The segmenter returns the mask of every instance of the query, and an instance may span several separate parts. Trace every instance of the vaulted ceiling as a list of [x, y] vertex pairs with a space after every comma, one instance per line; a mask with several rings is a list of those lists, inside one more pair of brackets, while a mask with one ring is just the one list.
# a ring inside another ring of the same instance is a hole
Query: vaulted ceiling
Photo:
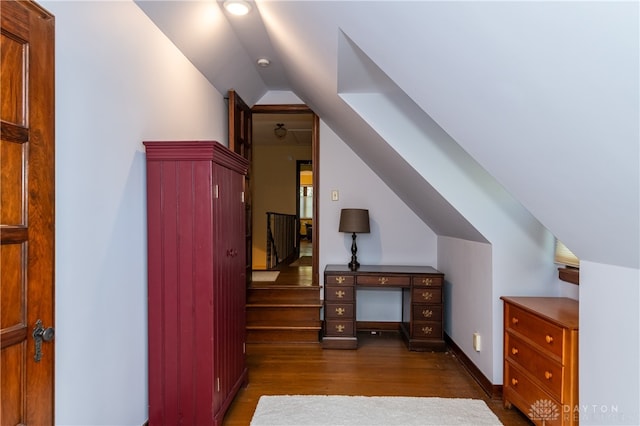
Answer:
[[[555, 235], [566, 243], [582, 260], [640, 268], [639, 8], [637, 2], [575, 2], [289, 1], [257, 0], [248, 15], [241, 17], [228, 16], [218, 1], [136, 1], [139, 6], [223, 95], [232, 88], [251, 106], [270, 90], [291, 90], [313, 109], [436, 233], [483, 241], [483, 236], [432, 186], [434, 182], [409, 164], [407, 157], [420, 148], [389, 142], [407, 135], [408, 130], [447, 142], [447, 153], [461, 158], [459, 168], [476, 167], [486, 172]], [[255, 63], [258, 58], [268, 58], [272, 64], [264, 69]], [[417, 193], [425, 195], [421, 200], [411, 196]]]

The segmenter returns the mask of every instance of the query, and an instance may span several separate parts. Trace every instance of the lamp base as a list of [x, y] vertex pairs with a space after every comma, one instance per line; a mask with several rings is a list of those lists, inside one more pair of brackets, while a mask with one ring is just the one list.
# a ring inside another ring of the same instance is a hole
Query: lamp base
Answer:
[[348, 265], [349, 269], [353, 271], [354, 271], [358, 269], [360, 265], [357, 260], [357, 255], [356, 257], [357, 250], [356, 239], [356, 235], [355, 231], [352, 235], [352, 245], [351, 250], [352, 254], [351, 261]]
[[352, 260], [347, 266], [348, 266], [350, 270], [355, 271], [360, 267], [360, 265], [353, 257]]

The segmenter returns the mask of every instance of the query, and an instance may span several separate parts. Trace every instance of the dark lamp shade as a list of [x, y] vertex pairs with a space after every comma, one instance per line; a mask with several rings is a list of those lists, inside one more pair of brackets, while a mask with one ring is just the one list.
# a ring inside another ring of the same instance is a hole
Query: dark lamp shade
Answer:
[[341, 212], [339, 228], [339, 232], [356, 233], [370, 233], [369, 216], [368, 209], [342, 209]]

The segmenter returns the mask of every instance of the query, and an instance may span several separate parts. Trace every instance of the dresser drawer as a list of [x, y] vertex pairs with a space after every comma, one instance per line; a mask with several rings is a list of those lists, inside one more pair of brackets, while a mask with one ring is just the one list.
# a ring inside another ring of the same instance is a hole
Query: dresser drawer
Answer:
[[401, 286], [410, 286], [410, 276], [383, 275], [363, 275], [357, 277], [357, 285], [374, 286], [386, 287]]
[[442, 301], [440, 288], [412, 288], [412, 303], [435, 304], [440, 304]]
[[515, 405], [526, 415], [537, 424], [552, 425], [563, 425], [563, 416], [571, 414], [563, 412], [563, 406], [528, 378], [527, 375], [517, 368], [513, 366], [510, 362], [506, 362], [504, 374], [504, 398]]
[[441, 305], [433, 305], [413, 304], [412, 310], [413, 320], [416, 321], [442, 321], [442, 309]]
[[325, 303], [325, 310], [324, 314], [326, 319], [354, 319], [354, 304], [350, 303], [341, 304], [335, 303]]
[[325, 275], [325, 284], [342, 285], [353, 285], [354, 283], [354, 276], [350, 275], [336, 275], [330, 274], [332, 275]]
[[529, 339], [540, 348], [543, 352], [553, 354], [562, 362], [563, 353], [564, 329], [541, 318], [527, 312], [513, 305], [505, 304], [505, 330], [514, 332]]
[[546, 357], [522, 340], [506, 332], [505, 337], [505, 346], [507, 353], [505, 354], [508, 360], [518, 364], [526, 370], [532, 378], [536, 381], [547, 391], [560, 400], [561, 398], [563, 374], [563, 368], [561, 364]]
[[325, 320], [325, 335], [333, 337], [351, 337], [355, 336], [355, 328], [353, 320]]
[[442, 276], [412, 276], [412, 282], [413, 286], [437, 287], [442, 287]]
[[353, 286], [344, 286], [346, 287], [334, 286], [333, 285], [325, 287], [325, 300], [329, 301], [350, 302], [354, 302], [354, 290]]
[[412, 325], [412, 337], [418, 339], [431, 338], [438, 339], [442, 339], [442, 323], [434, 321], [429, 322], [421, 321], [415, 321]]

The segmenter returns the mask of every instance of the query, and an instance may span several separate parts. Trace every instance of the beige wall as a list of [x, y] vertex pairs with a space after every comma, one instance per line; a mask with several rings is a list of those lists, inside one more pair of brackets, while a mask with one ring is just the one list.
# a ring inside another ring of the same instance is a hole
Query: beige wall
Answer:
[[287, 145], [261, 145], [257, 143], [254, 147], [253, 156], [253, 246], [252, 257], [253, 269], [266, 269], [266, 212], [273, 212], [289, 214], [296, 214], [297, 195], [296, 188], [296, 160], [311, 160], [311, 146]]

